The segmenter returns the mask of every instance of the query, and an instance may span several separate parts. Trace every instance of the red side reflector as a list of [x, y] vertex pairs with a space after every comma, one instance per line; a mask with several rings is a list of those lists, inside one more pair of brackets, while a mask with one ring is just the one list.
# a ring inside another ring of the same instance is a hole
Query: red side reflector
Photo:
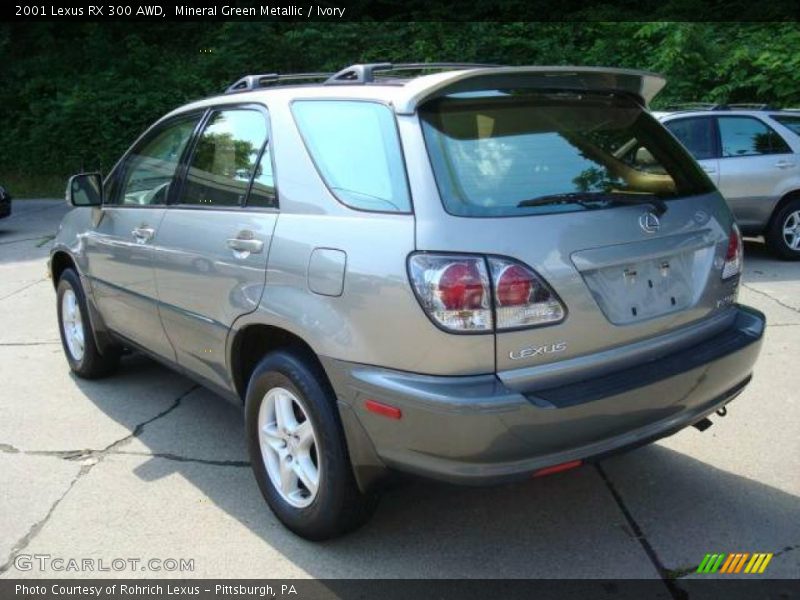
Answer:
[[543, 468], [538, 470], [533, 473], [532, 477], [538, 477], [552, 474], [572, 469], [577, 467], [582, 464], [582, 460], [575, 460]]
[[367, 399], [364, 404], [365, 408], [369, 411], [382, 416], [393, 419], [401, 419], [402, 413], [400, 409], [371, 399]]

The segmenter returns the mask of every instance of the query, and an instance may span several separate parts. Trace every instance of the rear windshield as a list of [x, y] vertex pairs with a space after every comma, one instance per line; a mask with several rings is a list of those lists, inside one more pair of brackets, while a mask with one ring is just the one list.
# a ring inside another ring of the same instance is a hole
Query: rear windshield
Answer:
[[597, 209], [706, 193], [714, 189], [711, 182], [685, 150], [647, 111], [630, 98], [604, 93], [532, 93], [512, 91], [495, 91], [478, 97], [468, 94], [447, 97], [433, 101], [420, 109], [426, 143], [441, 196], [447, 211], [455, 215], [480, 217], [525, 215]]

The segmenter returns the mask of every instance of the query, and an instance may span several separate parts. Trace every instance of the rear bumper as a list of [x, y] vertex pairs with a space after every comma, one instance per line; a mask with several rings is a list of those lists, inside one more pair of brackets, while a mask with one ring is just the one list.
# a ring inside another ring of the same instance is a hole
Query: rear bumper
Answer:
[[[566, 385], [527, 393], [508, 388], [496, 375], [449, 377], [418, 375], [328, 359], [322, 360], [336, 391], [354, 465], [361, 483], [388, 467], [456, 483], [488, 484], [529, 477], [535, 470], [579, 459], [584, 460], [651, 442], [697, 422], [734, 398], [748, 383], [761, 346], [766, 321], [762, 313], [740, 305], [729, 327], [687, 348], [638, 364]], [[395, 420], [366, 411], [363, 404], [368, 397], [401, 409], [403, 418]]]

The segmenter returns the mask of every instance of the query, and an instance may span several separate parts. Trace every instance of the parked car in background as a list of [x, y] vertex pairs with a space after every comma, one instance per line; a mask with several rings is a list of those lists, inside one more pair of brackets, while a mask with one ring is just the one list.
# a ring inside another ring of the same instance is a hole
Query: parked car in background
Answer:
[[104, 376], [116, 368], [122, 347], [139, 348], [244, 407], [246, 438], [257, 483], [272, 510], [292, 531], [315, 540], [339, 535], [363, 522], [374, 506], [375, 492], [392, 469], [461, 484], [495, 484], [559, 472], [619, 450], [650, 442], [692, 425], [705, 430], [711, 416], [740, 394], [750, 380], [766, 324], [762, 313], [736, 303], [742, 267], [742, 240], [729, 207], [690, 155], [645, 108], [665, 80], [649, 72], [581, 67], [488, 67], [484, 65], [382, 65], [352, 65], [333, 75], [246, 75], [225, 94], [182, 106], [152, 125], [103, 180], [98, 173], [72, 176], [66, 194], [75, 208], [63, 218], [49, 259], [63, 348], [70, 367], [80, 377]]
[[2, 186], [0, 186], [0, 218], [4, 218], [10, 216], [12, 207], [12, 198], [9, 192]]
[[780, 258], [800, 261], [800, 111], [791, 110], [781, 111], [744, 105], [715, 106], [709, 105], [698, 110], [683, 110], [654, 113], [695, 157], [730, 205], [740, 227], [745, 235], [763, 235], [769, 248]]

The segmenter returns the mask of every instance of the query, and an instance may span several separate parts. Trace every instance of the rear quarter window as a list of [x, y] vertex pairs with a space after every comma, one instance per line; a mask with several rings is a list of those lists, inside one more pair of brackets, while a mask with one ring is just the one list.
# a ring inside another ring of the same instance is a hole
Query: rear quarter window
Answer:
[[394, 115], [389, 107], [375, 102], [336, 100], [299, 100], [292, 103], [293, 116], [308, 151], [326, 185], [340, 202], [355, 209], [380, 212], [411, 212], [411, 204], [401, 147]]

